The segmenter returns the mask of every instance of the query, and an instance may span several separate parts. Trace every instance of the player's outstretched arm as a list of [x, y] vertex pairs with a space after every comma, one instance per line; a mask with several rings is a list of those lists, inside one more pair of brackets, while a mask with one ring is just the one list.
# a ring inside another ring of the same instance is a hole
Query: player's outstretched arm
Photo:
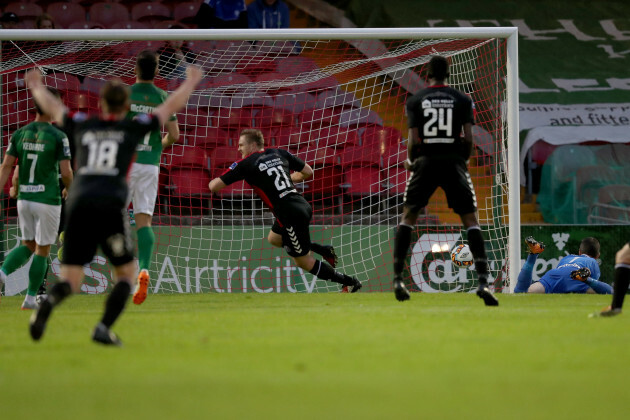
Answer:
[[62, 180], [65, 187], [61, 194], [64, 199], [68, 197], [67, 196], [68, 190], [73, 180], [73, 174], [70, 162], [70, 160], [63, 160], [59, 163]]
[[221, 179], [217, 177], [210, 181], [209, 185], [209, 189], [213, 192], [215, 193], [219, 191], [227, 186]]
[[19, 165], [16, 165], [15, 168], [12, 179], [12, 184], [10, 188], [9, 195], [11, 198], [16, 199], [18, 194], [19, 184]]
[[305, 164], [304, 168], [299, 172], [294, 172], [290, 174], [291, 180], [295, 183], [297, 183], [305, 181], [309, 179], [313, 176], [313, 169], [307, 164]]
[[51, 117], [53, 121], [62, 122], [63, 116], [67, 113], [67, 109], [61, 100], [54, 96], [46, 87], [43, 83], [41, 72], [37, 69], [31, 69], [25, 74], [24, 78], [25, 82], [33, 97], [43, 112]]
[[412, 166], [414, 159], [413, 152], [417, 144], [419, 144], [419, 136], [418, 129], [415, 127], [409, 128], [408, 132], [407, 149], [408, 155], [407, 159], [404, 163], [405, 170], [410, 170]]
[[162, 146], [164, 149], [171, 146], [179, 140], [180, 135], [180, 131], [178, 123], [175, 119], [172, 121], [168, 121], [164, 125], [167, 132], [165, 136], [163, 137], [162, 142]]
[[186, 70], [187, 78], [162, 104], [155, 109], [154, 114], [159, 118], [160, 124], [165, 125], [172, 114], [173, 115], [186, 106], [187, 101], [197, 85], [201, 80], [203, 76], [202, 70], [198, 66], [189, 65]]

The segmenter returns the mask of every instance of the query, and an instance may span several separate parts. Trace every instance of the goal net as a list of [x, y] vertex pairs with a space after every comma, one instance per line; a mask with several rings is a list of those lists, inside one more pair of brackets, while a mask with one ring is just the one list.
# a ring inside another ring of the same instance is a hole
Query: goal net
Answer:
[[[246, 183], [238, 183], [212, 195], [207, 184], [241, 158], [236, 146], [241, 129], [260, 129], [268, 146], [288, 149], [314, 168], [314, 178], [297, 186], [313, 207], [312, 242], [334, 245], [339, 258], [338, 269], [363, 281], [365, 291], [391, 291], [393, 236], [400, 217], [404, 189], [409, 174], [405, 169], [407, 128], [405, 100], [426, 84], [425, 66], [433, 54], [445, 55], [451, 64], [449, 84], [468, 94], [475, 102], [474, 151], [469, 163], [490, 264], [491, 281], [497, 291], [507, 290], [519, 267], [518, 184], [515, 153], [518, 148], [515, 87], [515, 31], [504, 29], [477, 31], [463, 29], [438, 31], [407, 30], [400, 34], [380, 31], [203, 31], [199, 30], [135, 31], [1, 31], [0, 80], [2, 115], [0, 130], [3, 153], [14, 131], [34, 120], [33, 102], [22, 80], [24, 71], [37, 66], [45, 75], [45, 83], [58, 89], [69, 109], [99, 113], [98, 92], [105, 80], [118, 77], [131, 86], [134, 82], [135, 55], [146, 48], [161, 52], [157, 86], [172, 92], [181, 82], [186, 61], [201, 65], [206, 75], [183, 111], [177, 117], [181, 133], [179, 143], [164, 151], [160, 167], [159, 190], [153, 221], [156, 242], [150, 273], [150, 292], [194, 293], [307, 292], [340, 291], [339, 285], [322, 281], [296, 267], [282, 249], [272, 247], [265, 239], [275, 218]], [[453, 266], [449, 251], [467, 239], [458, 216], [449, 209], [443, 192], [438, 189], [415, 229], [404, 279], [411, 290], [429, 292], [471, 291], [477, 284], [473, 269]], [[20, 242], [15, 201], [7, 196], [10, 182], [4, 187], [2, 219], [2, 258]], [[84, 293], [103, 293], [111, 288], [111, 270], [105, 258], [99, 255], [85, 269]], [[29, 264], [11, 275], [4, 294], [24, 293]], [[58, 246], [52, 249], [48, 282], [55, 281], [59, 271]]]

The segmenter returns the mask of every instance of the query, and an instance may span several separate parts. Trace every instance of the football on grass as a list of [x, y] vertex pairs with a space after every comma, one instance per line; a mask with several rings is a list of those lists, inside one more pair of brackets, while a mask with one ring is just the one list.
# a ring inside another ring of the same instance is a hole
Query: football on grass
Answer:
[[455, 247], [451, 253], [452, 262], [456, 265], [460, 267], [465, 266], [469, 266], [473, 264], [473, 256], [468, 245], [464, 244], [461, 244]]

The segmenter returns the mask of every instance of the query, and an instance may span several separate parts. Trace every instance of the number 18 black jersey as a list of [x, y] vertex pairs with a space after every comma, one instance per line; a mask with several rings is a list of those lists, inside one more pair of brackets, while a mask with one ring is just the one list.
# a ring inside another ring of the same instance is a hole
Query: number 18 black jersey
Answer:
[[128, 191], [126, 180], [127, 173], [134, 157], [137, 144], [142, 140], [145, 134], [160, 127], [159, 121], [157, 117], [144, 114], [139, 115], [133, 120], [104, 120], [92, 117], [88, 119], [84, 113], [71, 113], [64, 116], [62, 130], [68, 134], [70, 141], [74, 142], [76, 151], [76, 167], [75, 178], [68, 198], [106, 198], [122, 205], [126, 202]]
[[256, 152], [233, 164], [227, 172], [219, 177], [227, 186], [239, 180], [245, 180], [271, 209], [278, 207], [284, 197], [293, 194], [299, 194], [290, 178], [290, 171], [301, 171], [305, 165], [304, 161], [296, 157], [287, 151], [280, 149], [266, 149], [261, 152]]
[[464, 143], [461, 134], [463, 125], [467, 123], [474, 123], [472, 100], [461, 92], [449, 86], [440, 85], [428, 87], [409, 98], [406, 104], [409, 128], [417, 128], [419, 136], [420, 143], [414, 151], [414, 157], [425, 156], [433, 158], [448, 157], [461, 157], [468, 160], [468, 149]]

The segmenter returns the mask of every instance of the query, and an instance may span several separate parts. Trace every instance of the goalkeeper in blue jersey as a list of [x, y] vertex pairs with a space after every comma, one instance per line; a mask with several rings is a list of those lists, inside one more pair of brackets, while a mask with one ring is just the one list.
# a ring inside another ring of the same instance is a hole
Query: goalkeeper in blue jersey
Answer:
[[544, 245], [530, 236], [524, 240], [530, 251], [527, 259], [518, 277], [517, 284], [514, 290], [515, 293], [585, 293], [612, 294], [612, 287], [606, 283], [599, 281], [600, 271], [597, 259], [600, 255], [600, 243], [595, 237], [586, 237], [581, 241], [578, 255], [570, 254], [561, 259], [555, 268], [545, 273], [539, 282], [532, 283], [532, 273], [538, 255], [544, 251]]

